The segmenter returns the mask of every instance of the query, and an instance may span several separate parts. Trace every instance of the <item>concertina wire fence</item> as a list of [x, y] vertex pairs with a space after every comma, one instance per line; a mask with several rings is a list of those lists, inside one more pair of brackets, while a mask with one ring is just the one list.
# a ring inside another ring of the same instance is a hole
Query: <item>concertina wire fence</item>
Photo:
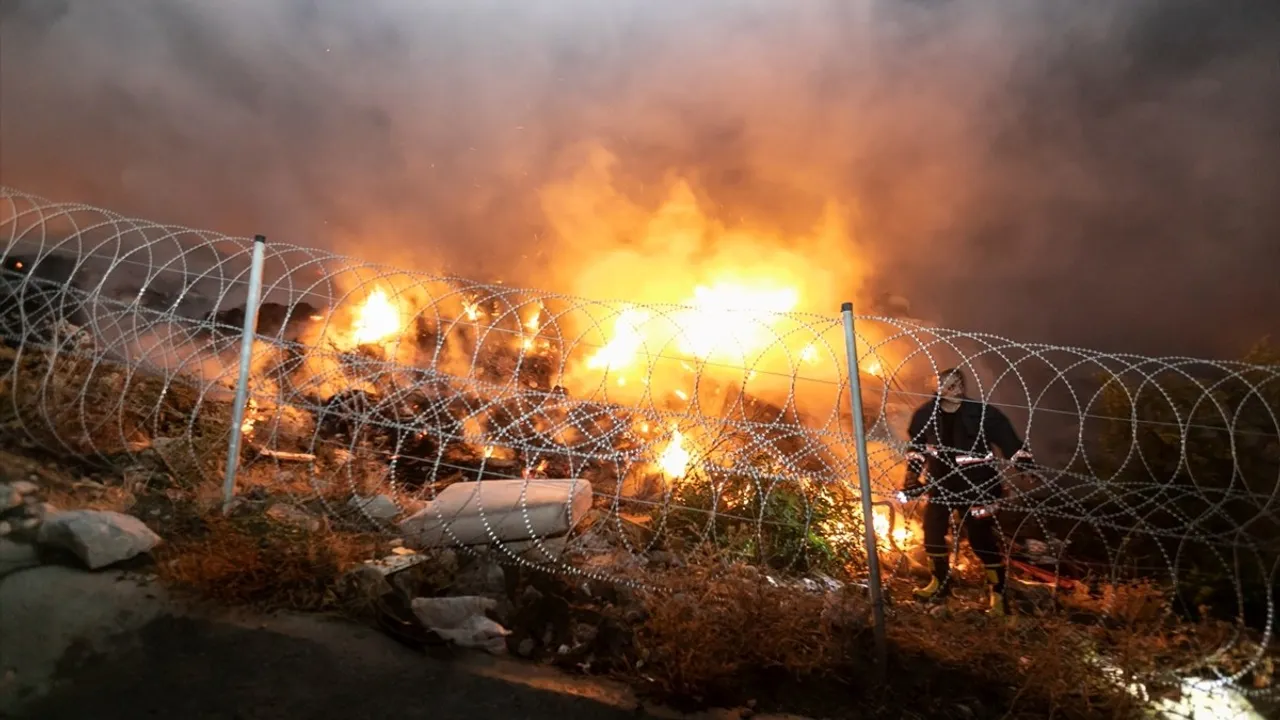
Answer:
[[[755, 312], [707, 298], [691, 306], [626, 304], [405, 271], [273, 241], [265, 246], [260, 307], [252, 349], [236, 491], [239, 496], [291, 496], [297, 504], [392, 533], [419, 532], [417, 546], [489, 544], [525, 566], [634, 583], [633, 566], [660, 548], [714, 547], [798, 580], [797, 589], [858, 577], [866, 566], [844, 334], [839, 315]], [[1218, 583], [1235, 605], [1227, 612], [1262, 636], [1246, 666], [1215, 681], [1232, 684], [1257, 667], [1271, 641], [1280, 539], [1280, 381], [1277, 364], [1109, 354], [942, 329], [901, 317], [857, 317], [858, 363], [879, 553], [890, 581], [923, 567], [916, 508], [896, 504], [908, 417], [930, 395], [932, 379], [942, 367], [962, 367], [974, 396], [1004, 409], [1038, 459], [1035, 473], [1010, 474], [998, 521], [1008, 556], [1025, 580], [1122, 582], [1144, 578], [1168, 587]], [[12, 428], [68, 454], [123, 465], [147, 451], [163, 453], [168, 467], [212, 488], [223, 483], [253, 241], [136, 220], [86, 205], [59, 203], [0, 187], [0, 231], [5, 241], [0, 309]], [[432, 509], [437, 493], [466, 480], [578, 479], [556, 512], [535, 516], [541, 499], [531, 485], [515, 499], [477, 492], [479, 524], [460, 530]]]

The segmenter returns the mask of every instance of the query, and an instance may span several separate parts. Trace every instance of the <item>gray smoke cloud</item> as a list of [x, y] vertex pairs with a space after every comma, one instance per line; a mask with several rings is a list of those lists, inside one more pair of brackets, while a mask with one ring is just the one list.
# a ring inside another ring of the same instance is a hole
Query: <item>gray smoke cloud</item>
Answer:
[[722, 223], [770, 228], [782, 237], [809, 232], [833, 201], [849, 211], [849, 250], [812, 257], [815, 269], [865, 263], [864, 298], [886, 291], [908, 296], [915, 314], [957, 327], [1035, 340], [1134, 352], [1231, 354], [1276, 325], [1280, 255], [1280, 6], [1271, 1], [1049, 0], [1033, 3], [901, 0], [759, 1], [597, 0], [362, 0], [11, 0], [0, 6], [0, 182], [61, 200], [80, 200], [148, 218], [340, 250], [538, 286], [557, 282], [556, 266], [589, 267], [595, 237], [562, 237], [565, 225], [548, 217], [545, 189], [575, 175], [596, 152], [610, 153], [612, 189], [640, 206], [657, 207], [672, 176], [686, 179], [701, 207]]

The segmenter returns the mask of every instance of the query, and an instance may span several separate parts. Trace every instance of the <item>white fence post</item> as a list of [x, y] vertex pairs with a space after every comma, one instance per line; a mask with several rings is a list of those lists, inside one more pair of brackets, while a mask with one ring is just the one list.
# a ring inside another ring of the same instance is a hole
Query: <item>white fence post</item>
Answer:
[[884, 605], [873, 511], [871, 486], [860, 382], [860, 375], [854, 323], [853, 304], [848, 301], [841, 306], [845, 334], [855, 446], [858, 468], [861, 502], [864, 519], [865, 539], [869, 576], [868, 584], [873, 613], [874, 631], [879, 668], [883, 671], [887, 660], [887, 646]]
[[261, 290], [266, 237], [258, 234], [254, 239], [250, 272], [249, 286], [245, 304], [238, 378], [232, 413], [230, 435], [223, 491], [223, 513], [228, 512], [234, 496], [236, 475], [238, 469], [245, 409], [247, 404], [250, 369]]

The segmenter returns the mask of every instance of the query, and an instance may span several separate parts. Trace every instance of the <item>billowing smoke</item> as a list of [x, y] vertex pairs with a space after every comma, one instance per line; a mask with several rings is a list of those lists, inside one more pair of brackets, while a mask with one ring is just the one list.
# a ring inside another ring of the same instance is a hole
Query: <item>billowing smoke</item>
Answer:
[[324, 247], [381, 260], [584, 294], [640, 292], [648, 275], [694, 281], [731, 261], [813, 276], [806, 307], [830, 311], [854, 294], [866, 305], [884, 291], [909, 297], [914, 314], [958, 327], [1118, 351], [1229, 354], [1276, 325], [1280, 255], [1280, 5], [1270, 1], [1050, 0], [1035, 2], [884, 0], [775, 1], [599, 0], [362, 0], [10, 0], [0, 6], [0, 182], [62, 200], [83, 200], [137, 216]]

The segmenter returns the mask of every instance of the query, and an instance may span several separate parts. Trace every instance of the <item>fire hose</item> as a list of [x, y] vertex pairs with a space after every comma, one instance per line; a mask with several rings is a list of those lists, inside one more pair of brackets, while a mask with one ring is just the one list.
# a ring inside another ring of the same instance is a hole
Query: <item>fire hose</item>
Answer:
[[[1076, 581], [1017, 559], [1009, 558], [1009, 566], [1041, 582], [1048, 584], [1053, 584], [1064, 590], [1070, 591], [1075, 587]], [[896, 552], [903, 552], [896, 542], [895, 535], [897, 510], [894, 504], [888, 501], [875, 501], [870, 504], [874, 507], [883, 507], [887, 510], [889, 522], [888, 540], [891, 548]]]

